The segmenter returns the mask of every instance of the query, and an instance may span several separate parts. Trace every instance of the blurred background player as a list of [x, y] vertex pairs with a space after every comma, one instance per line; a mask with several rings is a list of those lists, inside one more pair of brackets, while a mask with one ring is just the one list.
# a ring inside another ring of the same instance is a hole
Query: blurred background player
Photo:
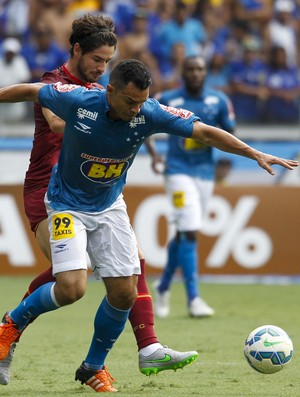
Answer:
[[[35, 129], [33, 146], [30, 158], [30, 164], [25, 178], [24, 189], [24, 201], [25, 211], [40, 248], [48, 260], [51, 260], [46, 208], [44, 202], [44, 196], [47, 189], [50, 176], [53, 166], [57, 163], [61, 147], [63, 135], [58, 131], [63, 131], [65, 123], [50, 111], [35, 103], [34, 107], [35, 117]], [[61, 82], [65, 84], [75, 84], [84, 86], [88, 88], [100, 86], [95, 83], [104, 72], [114, 54], [117, 42], [117, 38], [114, 32], [114, 25], [110, 17], [99, 16], [85, 16], [74, 21], [70, 38], [71, 55], [68, 61], [56, 70], [44, 74], [41, 81], [45, 83]], [[139, 368], [142, 373], [148, 375], [167, 369], [175, 369], [189, 363], [190, 352], [181, 353], [162, 346], [157, 339], [154, 328], [154, 316], [151, 296], [148, 290], [144, 273], [145, 261], [140, 251], [140, 261], [142, 274], [138, 278], [138, 297], [130, 313], [129, 317], [139, 350]], [[0, 384], [5, 385], [9, 383], [10, 377], [11, 365], [16, 344], [13, 342], [8, 357], [0, 362]], [[29, 286], [23, 300], [41, 286], [56, 279], [52, 275], [52, 266], [34, 279]], [[171, 357], [171, 361], [167, 362], [159, 361], [166, 353]]]
[[[170, 311], [169, 300], [169, 291], [176, 269], [180, 268], [183, 276], [187, 297], [188, 312], [191, 316], [196, 317], [210, 316], [214, 314], [214, 310], [201, 298], [198, 286], [198, 255], [197, 232], [201, 230], [208, 201], [213, 192], [214, 185], [215, 171], [212, 148], [191, 139], [170, 135], [168, 139], [167, 154], [165, 164], [165, 184], [166, 190], [172, 204], [171, 222], [175, 222], [176, 230], [176, 236], [168, 243], [168, 260], [161, 277], [155, 284], [155, 301], [154, 306], [156, 315], [163, 318], [168, 316]], [[205, 87], [205, 79], [207, 71], [205, 59], [199, 56], [191, 56], [184, 59], [182, 71], [182, 86], [177, 89], [163, 92], [157, 96], [160, 102], [165, 105], [189, 110], [199, 117], [201, 121], [207, 124], [220, 127], [233, 134], [235, 123], [235, 116], [229, 99], [224, 93]], [[162, 159], [156, 152], [153, 142], [148, 140], [147, 147], [152, 159], [152, 165], [155, 172], [159, 171], [158, 167]]]

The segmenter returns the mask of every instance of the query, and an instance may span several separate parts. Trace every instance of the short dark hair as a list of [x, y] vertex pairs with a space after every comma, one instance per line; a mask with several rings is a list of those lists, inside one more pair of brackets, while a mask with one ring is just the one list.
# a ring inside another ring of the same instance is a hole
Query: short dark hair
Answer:
[[75, 44], [78, 42], [82, 50], [83, 54], [90, 52], [104, 45], [116, 47], [117, 43], [117, 37], [115, 33], [115, 28], [113, 20], [109, 17], [100, 15], [96, 16], [92, 15], [86, 15], [74, 20], [72, 24], [72, 32], [70, 36], [69, 41], [71, 46], [70, 51], [71, 57], [73, 54], [73, 49]]
[[193, 54], [193, 55], [186, 56], [183, 61], [183, 68], [187, 65], [189, 61], [197, 60], [201, 60], [205, 65], [206, 67], [206, 62], [205, 58], [201, 55], [197, 54]]
[[120, 88], [125, 86], [132, 82], [138, 89], [144, 90], [148, 88], [152, 83], [150, 71], [148, 69], [142, 62], [134, 59], [128, 59], [118, 62], [113, 69], [110, 74], [109, 83]]

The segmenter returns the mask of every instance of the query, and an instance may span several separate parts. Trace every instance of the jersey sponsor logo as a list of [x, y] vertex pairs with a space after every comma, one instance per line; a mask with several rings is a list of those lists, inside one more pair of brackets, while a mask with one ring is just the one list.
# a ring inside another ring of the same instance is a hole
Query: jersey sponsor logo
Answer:
[[85, 153], [81, 153], [81, 156], [82, 158], [97, 162], [102, 163], [107, 163], [111, 162], [116, 163], [120, 163], [129, 161], [133, 156], [133, 154], [125, 158], [121, 159], [103, 158], [92, 155], [87, 154]]
[[188, 119], [192, 114], [193, 116], [193, 112], [189, 111], [185, 109], [170, 107], [172, 106], [167, 106], [160, 104], [160, 106], [163, 110], [172, 114], [176, 116], [180, 117], [184, 119]]
[[102, 162], [87, 161], [81, 164], [81, 171], [84, 176], [91, 181], [97, 183], [106, 184], [111, 183], [123, 175], [129, 167], [129, 163], [127, 161], [121, 162], [120, 161]]
[[[58, 240], [68, 238], [72, 238], [75, 236], [73, 216], [67, 213], [60, 213], [58, 214], [53, 216], [52, 219], [52, 236], [54, 240]], [[64, 247], [60, 247], [61, 250]]]
[[73, 126], [76, 127], [74, 128], [82, 132], [89, 134], [91, 134], [91, 127], [84, 124], [78, 121], [77, 120], [77, 125]]
[[79, 87], [77, 86], [79, 85], [69, 84], [63, 84], [60, 82], [58, 82], [53, 85], [53, 87], [54, 89], [59, 92], [70, 92]]
[[93, 112], [83, 108], [78, 108], [77, 113], [77, 115], [79, 119], [83, 119], [87, 118], [93, 121], [96, 121], [98, 116], [98, 112]]
[[144, 115], [140, 115], [135, 117], [130, 121], [129, 126], [131, 128], [135, 128], [138, 124], [142, 125], [140, 124], [146, 124], [145, 117]]

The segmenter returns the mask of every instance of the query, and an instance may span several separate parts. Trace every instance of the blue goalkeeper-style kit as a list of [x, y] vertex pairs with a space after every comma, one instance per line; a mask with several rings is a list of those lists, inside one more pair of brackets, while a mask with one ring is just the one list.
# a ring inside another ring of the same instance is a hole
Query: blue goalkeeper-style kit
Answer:
[[121, 193], [126, 182], [126, 174], [144, 140], [152, 134], [163, 132], [188, 137], [192, 136], [193, 122], [198, 119], [191, 112], [174, 109], [162, 106], [154, 99], [149, 99], [145, 102], [137, 116], [129, 122], [120, 120], [114, 121], [108, 117], [109, 106], [106, 97], [106, 90], [94, 89], [89, 90], [84, 87], [57, 84], [44, 86], [39, 93], [39, 101], [43, 107], [47, 107], [66, 122], [62, 147], [58, 164], [53, 170], [48, 189], [48, 197], [51, 207], [57, 210], [69, 210], [91, 212], [99, 212], [112, 205]]

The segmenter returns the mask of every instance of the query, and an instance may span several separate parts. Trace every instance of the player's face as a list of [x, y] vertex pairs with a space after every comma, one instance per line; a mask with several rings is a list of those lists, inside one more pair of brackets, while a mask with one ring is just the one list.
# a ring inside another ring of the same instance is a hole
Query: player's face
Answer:
[[109, 117], [115, 120], [120, 120], [129, 121], [135, 117], [139, 112], [142, 106], [149, 96], [149, 88], [142, 90], [136, 87], [133, 83], [129, 83], [129, 84], [121, 89], [117, 88], [110, 84], [107, 87], [107, 97], [110, 108]]
[[79, 49], [76, 66], [76, 73], [78, 78], [85, 83], [94, 83], [98, 81], [101, 76], [106, 70], [107, 66], [109, 62], [113, 57], [116, 49], [112, 46], [102, 46], [92, 51], [82, 55], [80, 52], [80, 46]]
[[202, 87], [204, 80], [206, 76], [206, 65], [204, 59], [200, 58], [191, 58], [184, 63], [182, 76], [184, 81], [187, 88], [192, 91], [196, 91], [200, 89]]

